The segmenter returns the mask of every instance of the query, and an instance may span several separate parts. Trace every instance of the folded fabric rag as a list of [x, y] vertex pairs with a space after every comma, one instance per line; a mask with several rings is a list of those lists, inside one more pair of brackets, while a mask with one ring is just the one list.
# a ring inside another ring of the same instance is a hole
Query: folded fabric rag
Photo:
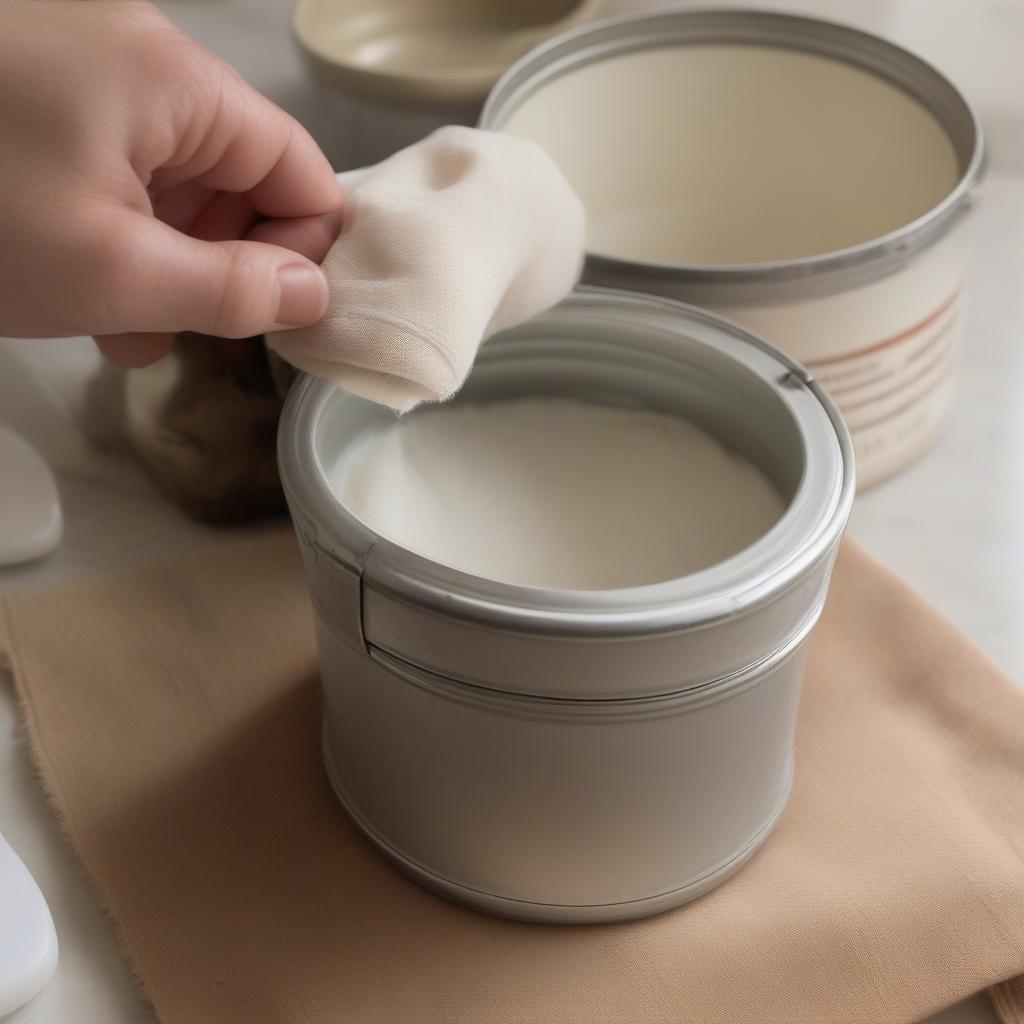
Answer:
[[485, 131], [450, 125], [371, 168], [339, 176], [349, 195], [342, 232], [322, 264], [331, 289], [328, 313], [315, 325], [270, 336], [270, 346], [290, 363], [307, 372], [334, 380], [351, 392], [404, 412], [422, 401], [444, 401], [460, 388], [483, 340], [554, 305], [570, 291], [580, 274], [584, 250], [584, 214], [582, 205], [551, 158], [533, 142]]
[[442, 901], [402, 877], [356, 833], [329, 789], [320, 758], [320, 711], [311, 617], [298, 552], [289, 532], [203, 550], [156, 566], [0, 602], [0, 647], [14, 673], [35, 761], [64, 829], [119, 931], [123, 947], [162, 1024], [423, 1024], [908, 1024], [985, 987], [1005, 1024], [1024, 1023], [1024, 921], [1024, 697], [908, 589], [848, 544], [841, 555], [826, 610], [813, 639], [798, 726], [795, 789], [777, 831], [740, 874], [700, 900], [651, 920], [600, 926], [530, 925], [491, 918]]

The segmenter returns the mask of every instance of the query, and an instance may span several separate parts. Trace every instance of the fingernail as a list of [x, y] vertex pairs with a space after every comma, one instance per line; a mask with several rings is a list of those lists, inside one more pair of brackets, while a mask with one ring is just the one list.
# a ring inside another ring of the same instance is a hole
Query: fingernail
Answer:
[[289, 326], [303, 326], [314, 322], [324, 315], [328, 300], [328, 290], [326, 281], [321, 271], [308, 263], [292, 263], [282, 267], [277, 271], [280, 293], [276, 322]]

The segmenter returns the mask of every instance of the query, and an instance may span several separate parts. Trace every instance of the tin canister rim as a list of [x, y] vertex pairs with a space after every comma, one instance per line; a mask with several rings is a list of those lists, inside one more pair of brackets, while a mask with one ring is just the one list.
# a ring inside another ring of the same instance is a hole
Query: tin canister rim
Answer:
[[879, 36], [833, 21], [775, 11], [701, 7], [678, 10], [629, 14], [602, 20], [562, 34], [535, 48], [508, 69], [490, 93], [479, 120], [480, 128], [499, 131], [506, 118], [531, 95], [550, 82], [583, 66], [623, 53], [683, 44], [747, 44], [794, 50], [842, 61], [885, 79], [917, 100], [935, 117], [952, 141], [961, 173], [957, 184], [937, 205], [914, 220], [867, 242], [815, 255], [774, 261], [720, 264], [623, 259], [600, 253], [588, 253], [588, 263], [600, 274], [613, 275], [627, 269], [633, 274], [661, 279], [668, 273], [674, 282], [701, 287], [792, 284], [870, 270], [873, 276], [893, 270], [946, 233], [969, 203], [983, 177], [987, 163], [984, 131], [974, 107], [947, 77], [926, 60]]
[[[839, 412], [804, 368], [770, 343], [717, 316], [673, 300], [610, 289], [580, 288], [553, 310], [490, 340], [480, 353], [480, 368], [528, 349], [532, 331], [534, 355], [549, 351], [559, 359], [558, 335], [582, 324], [602, 324], [619, 338], [617, 345], [592, 345], [595, 352], [617, 352], [626, 361], [657, 357], [659, 370], [684, 372], [683, 345], [688, 344], [714, 362], [742, 373], [756, 389], [770, 390], [792, 419], [801, 449], [801, 473], [785, 513], [770, 531], [741, 552], [703, 571], [668, 581], [614, 590], [584, 591], [525, 587], [484, 579], [432, 561], [378, 535], [344, 508], [333, 494], [316, 438], [333, 403], [357, 403], [352, 408], [373, 407], [327, 381], [304, 377], [291, 389], [279, 430], [279, 464], [285, 489], [305, 545], [315, 548], [359, 584], [438, 615], [528, 635], [627, 637], [700, 628], [739, 616], [787, 591], [831, 555], [848, 519], [854, 491], [853, 445]], [[577, 351], [585, 353], [588, 342], [577, 340]]]

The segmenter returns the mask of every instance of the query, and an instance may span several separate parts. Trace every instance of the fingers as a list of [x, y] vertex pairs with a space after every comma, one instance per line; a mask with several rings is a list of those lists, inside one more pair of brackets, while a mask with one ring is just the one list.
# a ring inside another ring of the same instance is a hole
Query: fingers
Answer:
[[112, 335], [99, 336], [94, 339], [101, 353], [111, 361], [127, 368], [137, 368], [147, 366], [159, 360], [169, 353], [172, 347], [173, 337], [170, 333], [124, 333]]
[[342, 222], [342, 210], [338, 209], [331, 213], [316, 217], [269, 220], [256, 225], [248, 232], [247, 239], [284, 247], [301, 254], [315, 263], [321, 263], [340, 233]]
[[[318, 217], [271, 220], [252, 226], [256, 215], [243, 199], [231, 193], [212, 193], [204, 187], [186, 184], [166, 194], [163, 202], [154, 210], [160, 219], [202, 241], [227, 241], [244, 237], [249, 240], [288, 249], [316, 263], [321, 263], [340, 231], [342, 214], [340, 209]], [[105, 358], [128, 368], [147, 366], [164, 357], [171, 349], [173, 337], [172, 333], [143, 333], [140, 329], [129, 332], [101, 335], [94, 339]], [[128, 316], [132, 311], [121, 308], [118, 315]], [[239, 327], [240, 334], [246, 327]]]
[[[341, 204], [342, 191], [327, 160], [305, 129], [294, 119], [249, 86], [225, 65], [216, 91], [194, 98], [210, 111], [200, 137], [189, 141], [190, 152], [181, 160], [153, 172], [149, 187], [155, 197], [187, 182], [195, 182], [209, 189], [242, 194], [257, 213], [274, 218], [310, 217], [331, 212]], [[190, 122], [179, 129], [183, 139], [193, 132], [197, 118], [193, 111]]]
[[103, 237], [86, 245], [101, 252], [86, 252], [80, 264], [90, 267], [88, 296], [75, 304], [87, 310], [82, 330], [101, 336], [100, 347], [115, 360], [138, 366], [167, 351], [166, 333], [187, 330], [218, 337], [241, 338], [315, 322], [327, 309], [327, 284], [317, 266], [339, 231], [342, 193], [331, 167], [309, 134], [292, 118], [249, 86], [226, 64], [190, 43], [149, 62], [160, 82], [169, 88], [161, 145], [143, 146], [132, 163], [147, 186], [155, 217], [122, 210], [103, 230]]
[[178, 230], [187, 232], [198, 216], [210, 202], [214, 194], [210, 190], [195, 182], [186, 182], [152, 198], [152, 208], [154, 216]]
[[[281, 218], [305, 217], [328, 213], [340, 206], [342, 195], [341, 188], [327, 159], [306, 130], [286, 114], [289, 124], [288, 133], [278, 158], [254, 187], [247, 190], [246, 197], [256, 210], [268, 217]], [[246, 158], [253, 156], [251, 149], [247, 154], [245, 142], [239, 144], [239, 164], [244, 167]], [[277, 113], [282, 113], [261, 95], [260, 102]]]
[[219, 191], [197, 215], [186, 232], [194, 238], [206, 241], [226, 241], [245, 238], [258, 216], [245, 200], [236, 194]]
[[[80, 328], [86, 333], [98, 335], [189, 330], [220, 337], [241, 338], [311, 323], [322, 317], [328, 302], [327, 284], [319, 268], [303, 256], [281, 247], [254, 241], [204, 241], [190, 237], [147, 215], [125, 212], [109, 222], [103, 251], [83, 261], [90, 267], [91, 292], [98, 297]], [[124, 357], [128, 342], [112, 342], [113, 351]]]
[[[271, 244], [291, 250], [319, 264], [337, 237], [341, 224], [341, 211], [320, 217], [267, 221], [252, 228], [247, 235], [249, 240]], [[169, 333], [143, 333], [135, 332], [99, 336], [94, 339], [102, 354], [113, 362], [128, 368], [144, 367], [161, 359], [172, 349], [173, 335]], [[245, 230], [238, 223], [237, 202], [230, 203], [222, 215], [210, 210], [216, 202], [216, 196], [202, 212], [203, 223], [193, 233], [202, 240], [228, 240]], [[254, 215], [249, 210], [248, 221]]]
[[221, 241], [244, 238], [288, 248], [319, 264], [341, 231], [343, 212], [341, 206], [321, 216], [271, 219], [257, 223], [258, 215], [240, 195], [222, 192], [212, 193], [203, 187], [186, 184], [170, 191], [154, 204], [154, 213], [161, 220], [180, 231], [206, 241]]

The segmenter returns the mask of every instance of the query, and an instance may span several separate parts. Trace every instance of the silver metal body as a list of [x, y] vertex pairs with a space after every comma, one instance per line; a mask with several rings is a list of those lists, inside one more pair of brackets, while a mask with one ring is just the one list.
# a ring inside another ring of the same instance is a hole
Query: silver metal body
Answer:
[[[662, 47], [738, 44], [793, 50], [851, 64], [895, 84], [930, 111], [950, 138], [959, 166], [960, 179], [944, 200], [918, 219], [869, 242], [818, 255], [759, 263], [705, 264], [640, 262], [589, 253], [583, 275], [587, 283], [643, 291], [700, 304], [768, 338], [811, 369], [844, 413], [857, 449], [859, 481], [866, 486], [891, 474], [929, 447], [949, 418], [956, 392], [956, 360], [968, 271], [968, 246], [962, 218], [984, 173], [985, 149], [982, 127], [972, 107], [949, 80], [925, 61], [885, 40], [850, 27], [813, 18], [767, 11], [688, 8], [624, 16], [572, 31], [538, 47], [512, 67], [495, 86], [481, 114], [480, 127], [499, 131], [525, 100], [576, 69], [632, 52]], [[628, 203], [630, 183], [624, 180], [622, 202]]]
[[458, 402], [480, 402], [530, 395], [568, 395], [603, 404], [654, 409], [686, 416], [756, 462], [776, 482], [788, 506], [770, 533], [729, 560], [683, 579], [614, 591], [551, 591], [495, 583], [433, 563], [376, 535], [337, 504], [324, 472], [365, 432], [392, 415], [325, 382], [305, 379], [293, 389], [282, 421], [279, 450], [283, 480], [305, 561], [316, 618], [325, 702], [325, 752], [330, 778], [352, 818], [403, 871], [440, 893], [484, 910], [535, 921], [607, 921], [653, 914], [699, 895], [737, 869], [763, 841], [785, 804], [792, 773], [792, 741], [806, 641], [820, 611], [854, 488], [852, 445], [835, 409], [801, 367], [764, 342], [725, 321], [678, 303], [627, 293], [585, 288], [546, 315], [488, 341]]

